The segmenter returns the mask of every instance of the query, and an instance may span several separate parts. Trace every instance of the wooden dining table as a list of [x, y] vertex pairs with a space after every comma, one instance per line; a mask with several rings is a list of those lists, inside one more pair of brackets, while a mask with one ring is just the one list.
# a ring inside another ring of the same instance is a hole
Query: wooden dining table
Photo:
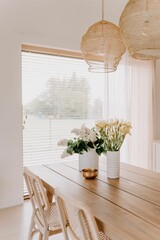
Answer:
[[54, 192], [54, 188], [59, 188], [66, 194], [73, 198], [83, 202], [90, 207], [98, 225], [99, 229], [104, 231], [108, 237], [114, 240], [160, 240], [160, 173], [157, 173], [150, 170], [140, 168], [129, 164], [121, 163], [120, 170], [120, 179], [107, 179], [106, 164], [105, 159], [100, 159], [98, 175], [95, 179], [85, 179], [78, 168], [78, 161], [66, 161], [27, 167], [41, 178], [48, 192], [48, 196], [51, 197]]

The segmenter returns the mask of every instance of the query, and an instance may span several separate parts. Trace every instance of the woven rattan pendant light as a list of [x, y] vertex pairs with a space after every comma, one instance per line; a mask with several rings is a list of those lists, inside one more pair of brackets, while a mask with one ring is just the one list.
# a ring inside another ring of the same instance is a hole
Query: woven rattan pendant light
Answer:
[[82, 38], [81, 45], [81, 51], [83, 55], [84, 60], [86, 61], [89, 66], [89, 71], [92, 72], [111, 72], [116, 71], [118, 65], [120, 60], [126, 49], [123, 41], [120, 34], [120, 30], [119, 27], [112, 23], [104, 20], [104, 0], [102, 0], [102, 20], [96, 23], [89, 27], [88, 31], [86, 33]]
[[120, 28], [123, 39], [126, 45], [131, 56], [138, 59], [143, 59], [147, 60], [160, 58], [160, 0], [129, 0], [129, 1], [124, 9], [120, 18]]

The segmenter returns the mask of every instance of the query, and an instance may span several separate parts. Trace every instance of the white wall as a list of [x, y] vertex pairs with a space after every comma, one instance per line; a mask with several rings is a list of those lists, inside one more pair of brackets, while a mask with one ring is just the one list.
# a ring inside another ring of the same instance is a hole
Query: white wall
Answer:
[[18, 34], [12, 32], [6, 31], [1, 30], [0, 45], [0, 108], [1, 112], [0, 117], [0, 208], [18, 204], [18, 203], [22, 202], [22, 187], [23, 187], [21, 179], [22, 179], [22, 138], [21, 115], [21, 55], [20, 48], [21, 50], [20, 37]]

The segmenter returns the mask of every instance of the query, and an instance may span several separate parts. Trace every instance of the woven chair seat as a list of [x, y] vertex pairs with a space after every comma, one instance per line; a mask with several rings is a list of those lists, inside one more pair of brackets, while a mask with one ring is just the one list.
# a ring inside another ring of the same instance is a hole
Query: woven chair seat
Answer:
[[49, 230], [57, 230], [61, 228], [60, 224], [59, 219], [57, 208], [55, 204], [56, 203], [52, 203], [49, 209], [45, 212], [46, 218], [49, 228]]
[[[55, 204], [56, 203], [51, 203], [49, 207], [45, 212], [44, 210], [44, 215], [47, 222], [48, 228], [48, 230], [53, 231], [61, 229], [61, 228], [59, 220], [57, 208]], [[41, 215], [39, 211], [37, 209], [37, 214], [39, 219], [41, 220]]]
[[104, 234], [105, 233], [101, 231], [99, 232], [100, 238], [102, 240], [112, 240]]

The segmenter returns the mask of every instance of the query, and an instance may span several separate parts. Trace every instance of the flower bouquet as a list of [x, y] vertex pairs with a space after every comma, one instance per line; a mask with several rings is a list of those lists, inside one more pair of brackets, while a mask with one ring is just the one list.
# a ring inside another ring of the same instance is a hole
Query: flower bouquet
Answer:
[[123, 120], [116, 119], [112, 120], [113, 119], [106, 121], [105, 120], [97, 121], [96, 124], [96, 132], [98, 132], [100, 138], [103, 140], [104, 144], [103, 149], [104, 147], [104, 152], [111, 151], [119, 151], [127, 134], [130, 134], [131, 126], [130, 122], [123, 121]]
[[85, 126], [85, 124], [83, 124], [79, 129], [77, 128], [72, 129], [71, 133], [75, 134], [75, 138], [74, 136], [73, 139], [63, 139], [58, 142], [58, 146], [65, 146], [66, 148], [63, 152], [61, 156], [61, 158], [64, 158], [74, 154], [75, 153], [79, 154], [83, 154], [85, 152], [89, 152], [87, 151], [91, 149], [95, 149], [95, 150], [98, 155], [101, 155], [102, 152], [104, 152], [104, 141], [101, 137], [95, 130], [96, 129], [92, 128], [91, 129]]

